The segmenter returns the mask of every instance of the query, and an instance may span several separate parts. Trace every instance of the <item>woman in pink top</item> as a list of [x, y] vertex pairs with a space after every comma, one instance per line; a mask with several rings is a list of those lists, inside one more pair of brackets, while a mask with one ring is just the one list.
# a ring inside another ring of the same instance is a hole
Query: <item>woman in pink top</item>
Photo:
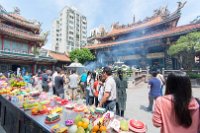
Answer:
[[169, 75], [167, 79], [165, 96], [159, 97], [157, 98], [155, 102], [152, 121], [153, 121], [153, 125], [157, 127], [161, 127], [160, 133], [198, 133], [199, 123], [199, 105], [195, 98], [192, 97], [192, 93], [190, 80], [188, 76], [187, 77], [185, 73], [180, 72], [178, 73], [174, 73]]

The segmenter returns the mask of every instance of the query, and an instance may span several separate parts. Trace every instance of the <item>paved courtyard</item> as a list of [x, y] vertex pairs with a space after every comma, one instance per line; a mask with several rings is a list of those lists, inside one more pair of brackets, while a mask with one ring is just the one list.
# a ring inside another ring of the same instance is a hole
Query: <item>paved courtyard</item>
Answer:
[[[135, 86], [129, 84], [129, 89], [127, 91], [128, 98], [127, 101], [127, 109], [125, 113], [125, 117], [127, 118], [131, 118], [143, 121], [145, 123], [146, 123], [148, 130], [147, 132], [150, 133], [159, 133], [159, 128], [154, 127], [151, 120], [152, 116], [152, 113], [150, 112], [146, 112], [145, 109], [148, 105], [148, 91], [147, 84], [145, 83], [140, 83], [139, 85]], [[200, 88], [193, 88], [193, 96], [200, 98]]]

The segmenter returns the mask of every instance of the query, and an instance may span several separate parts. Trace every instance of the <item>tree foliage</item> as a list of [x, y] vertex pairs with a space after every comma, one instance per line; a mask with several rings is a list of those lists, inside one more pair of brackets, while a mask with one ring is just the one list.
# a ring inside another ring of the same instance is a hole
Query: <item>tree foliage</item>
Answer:
[[173, 56], [177, 58], [181, 65], [184, 69], [192, 69], [192, 68], [195, 63], [195, 54], [200, 51], [200, 32], [193, 32], [183, 36], [182, 36], [177, 40], [175, 44], [170, 46], [167, 52], [171, 56]]
[[91, 52], [89, 49], [85, 48], [80, 48], [82, 49], [77, 49], [73, 50], [69, 53], [70, 59], [73, 63], [75, 60], [76, 59], [81, 63], [83, 64], [88, 61], [94, 60], [95, 58], [95, 57]]

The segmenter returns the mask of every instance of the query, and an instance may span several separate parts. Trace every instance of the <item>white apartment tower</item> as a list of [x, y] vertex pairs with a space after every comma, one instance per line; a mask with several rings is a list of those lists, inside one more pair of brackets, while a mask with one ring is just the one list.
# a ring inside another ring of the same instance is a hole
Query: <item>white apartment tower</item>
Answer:
[[62, 53], [65, 52], [69, 52], [74, 49], [79, 48], [82, 46], [86, 45], [87, 41], [87, 22], [86, 17], [81, 14], [75, 9], [71, 7], [66, 6], [66, 7], [62, 9], [60, 13], [58, 18], [53, 22], [52, 31], [52, 50], [58, 52]]

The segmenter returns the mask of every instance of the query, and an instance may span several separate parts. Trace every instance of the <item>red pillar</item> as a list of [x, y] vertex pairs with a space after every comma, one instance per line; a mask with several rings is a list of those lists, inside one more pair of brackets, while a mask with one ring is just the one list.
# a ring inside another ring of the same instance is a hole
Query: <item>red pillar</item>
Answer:
[[4, 50], [4, 36], [2, 34], [1, 39], [2, 43], [2, 47], [1, 50]]

